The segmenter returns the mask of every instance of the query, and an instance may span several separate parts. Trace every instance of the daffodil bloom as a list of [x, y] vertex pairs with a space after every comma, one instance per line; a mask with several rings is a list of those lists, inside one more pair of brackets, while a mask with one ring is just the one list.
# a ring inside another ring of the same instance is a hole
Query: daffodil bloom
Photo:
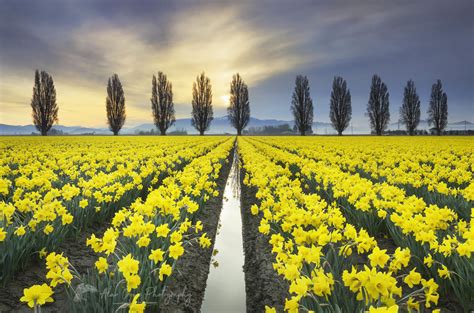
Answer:
[[293, 293], [300, 296], [306, 296], [308, 291], [308, 287], [312, 284], [311, 279], [310, 279], [306, 277], [302, 277], [297, 279], [292, 282], [289, 289], [290, 293]]
[[314, 270], [312, 274], [312, 285], [313, 285], [312, 289], [314, 293], [318, 296], [328, 296], [331, 294], [335, 281], [334, 281], [332, 273], [326, 273], [321, 269], [317, 270]]
[[370, 261], [371, 266], [375, 267], [376, 266], [383, 268], [389, 259], [389, 257], [386, 253], [386, 250], [381, 250], [377, 247], [375, 247], [372, 252], [368, 257]]
[[200, 230], [201, 232], [203, 228], [203, 225], [201, 221], [197, 221], [195, 225], [195, 231], [197, 234]]
[[176, 243], [181, 242], [182, 238], [182, 234], [179, 232], [178, 231], [174, 231], [171, 235], [170, 238], [171, 243]]
[[124, 274], [124, 277], [127, 283], [127, 291], [130, 292], [131, 292], [132, 289], [134, 289], [138, 288], [141, 282], [141, 279], [139, 275], [135, 274]]
[[267, 305], [265, 307], [265, 313], [277, 313], [276, 309], [273, 307], [271, 307]]
[[399, 308], [398, 307], [397, 305], [392, 305], [394, 306], [386, 307], [387, 306], [379, 307], [374, 307], [372, 306], [370, 307], [368, 312], [371, 313], [397, 313]]
[[73, 219], [73, 215], [69, 214], [66, 214], [62, 215], [62, 225], [67, 225], [72, 223]]
[[46, 249], [44, 248], [42, 248], [39, 252], [39, 256], [41, 259], [45, 257], [46, 257], [47, 253]]
[[181, 244], [182, 243], [178, 243], [173, 245], [172, 244], [169, 248], [169, 251], [170, 257], [176, 260], [177, 259], [184, 253], [184, 249]]
[[134, 259], [131, 254], [128, 254], [128, 255], [121, 259], [117, 264], [120, 272], [124, 274], [124, 275], [137, 274], [139, 269], [139, 261]]
[[299, 277], [300, 275], [297, 265], [289, 264], [285, 266], [284, 275], [287, 280], [291, 281]]
[[419, 311], [420, 305], [420, 303], [413, 299], [415, 298], [410, 297], [409, 298], [407, 302], [407, 305], [408, 309], [413, 310]]
[[99, 272], [100, 273], [105, 273], [108, 268], [108, 266], [107, 259], [103, 257], [99, 257], [98, 261], [95, 262], [95, 266]]
[[79, 207], [82, 208], [86, 208], [88, 205], [88, 200], [86, 199], [82, 199], [79, 203]]
[[32, 308], [46, 304], [46, 302], [51, 302], [55, 301], [52, 299], [53, 291], [46, 283], [41, 285], [33, 285], [32, 287], [24, 289], [24, 295], [19, 300], [27, 303], [30, 308]]
[[270, 230], [270, 226], [268, 222], [264, 220], [262, 220], [258, 229], [260, 233], [267, 235], [269, 234]]
[[138, 299], [140, 296], [140, 294], [139, 293], [134, 296], [132, 301], [129, 305], [129, 313], [143, 313], [146, 307], [146, 303], [138, 303]]
[[139, 237], [141, 238], [137, 241], [137, 245], [140, 247], [147, 247], [150, 243], [151, 240], [150, 239], [148, 236], [142, 236], [144, 237]]
[[25, 227], [23, 226], [18, 227], [15, 231], [14, 234], [20, 237], [24, 235], [26, 232]]
[[151, 250], [151, 252], [149, 256], [149, 259], [155, 262], [155, 264], [156, 264], [163, 260], [164, 253], [165, 252], [160, 249], [158, 248], [159, 249], [155, 249]]
[[206, 233], [203, 233], [200, 237], [199, 242], [200, 246], [204, 248], [207, 248], [211, 246], [211, 241], [206, 235]]
[[432, 266], [433, 262], [432, 256], [430, 255], [426, 256], [428, 257], [424, 257], [424, 264], [428, 265], [426, 266], [430, 268]]
[[167, 276], [171, 275], [172, 271], [172, 267], [166, 263], [163, 263], [161, 267], [160, 266], [159, 275], [159, 280], [162, 281], [163, 281], [165, 275]]
[[438, 268], [438, 273], [441, 278], [450, 278], [450, 273], [448, 269], [445, 265], [441, 265], [443, 266], [439, 269]]
[[413, 288], [414, 285], [418, 285], [420, 283], [421, 279], [421, 275], [419, 273], [418, 274], [414, 268], [413, 270], [411, 270], [409, 274], [404, 278], [404, 282], [411, 288]]
[[43, 232], [47, 235], [51, 233], [54, 229], [54, 227], [52, 225], [48, 224], [47, 224], [43, 230]]

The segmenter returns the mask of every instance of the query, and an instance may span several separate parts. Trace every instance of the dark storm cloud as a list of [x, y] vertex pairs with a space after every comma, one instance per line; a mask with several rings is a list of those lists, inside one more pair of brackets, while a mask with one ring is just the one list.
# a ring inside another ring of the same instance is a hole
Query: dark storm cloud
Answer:
[[[362, 4], [353, 2], [351, 4], [340, 2], [333, 6], [324, 8], [318, 6], [306, 7], [297, 14], [290, 12], [288, 25], [313, 36], [304, 48], [329, 56], [326, 60], [317, 61], [267, 81], [253, 90], [258, 102], [264, 101], [268, 94], [265, 90], [272, 90], [271, 103], [282, 103], [273, 107], [274, 116], [289, 114], [288, 105], [295, 75], [301, 73], [309, 76], [316, 105], [316, 115], [318, 120], [327, 120], [330, 91], [333, 75], [341, 75], [347, 79], [353, 95], [354, 115], [356, 121], [366, 123], [364, 113], [368, 95], [371, 76], [377, 72], [387, 82], [391, 96], [392, 122], [398, 120], [398, 109], [401, 102], [404, 84], [411, 78], [415, 80], [423, 102], [423, 115], [426, 111], [431, 85], [438, 78], [442, 79], [449, 98], [450, 108], [450, 120], [474, 119], [474, 93], [472, 89], [474, 82], [473, 47], [474, 43], [472, 18], [474, 2], [470, 1], [443, 2], [439, 1], [419, 2], [384, 2], [378, 1]], [[262, 106], [253, 111], [262, 114], [269, 109]], [[276, 7], [275, 12], [292, 11], [287, 7], [282, 9]], [[282, 97], [285, 101], [278, 100]]]
[[[258, 2], [198, 1], [7, 1], [0, 2], [0, 103], [3, 109], [30, 98], [32, 70], [42, 68], [52, 71], [65, 92], [63, 103], [67, 107], [73, 97], [84, 97], [98, 106], [103, 104], [103, 83], [111, 73], [118, 72], [124, 79], [130, 105], [134, 110], [137, 121], [149, 119], [149, 78], [158, 69], [166, 70], [175, 83], [179, 114], [189, 115], [190, 88], [196, 73], [204, 69], [212, 75], [216, 98], [226, 94], [232, 73], [238, 70], [248, 80], [251, 94], [252, 113], [258, 117], [290, 119], [289, 104], [295, 76], [300, 73], [309, 76], [318, 120], [328, 120], [328, 104], [332, 78], [337, 74], [346, 78], [353, 96], [354, 121], [365, 124], [364, 114], [371, 76], [377, 72], [387, 84], [391, 95], [392, 121], [397, 121], [404, 83], [411, 78], [415, 80], [425, 111], [432, 82], [439, 78], [443, 81], [449, 100], [450, 120], [474, 119], [474, 67], [473, 54], [474, 46], [473, 1], [264, 1]], [[216, 99], [217, 114], [225, 114], [224, 106]]]

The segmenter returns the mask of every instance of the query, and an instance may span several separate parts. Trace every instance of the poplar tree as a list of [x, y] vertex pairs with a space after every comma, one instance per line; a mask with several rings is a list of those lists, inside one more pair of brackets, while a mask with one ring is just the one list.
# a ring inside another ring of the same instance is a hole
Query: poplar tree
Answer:
[[33, 90], [33, 94], [31, 102], [33, 123], [38, 131], [40, 131], [42, 136], [46, 136], [49, 131], [55, 122], [58, 122], [58, 106], [56, 102], [56, 92], [52, 76], [46, 72], [35, 70], [35, 78]]
[[196, 82], [193, 83], [192, 115], [191, 123], [198, 131], [200, 135], [204, 135], [204, 132], [208, 130], [211, 122], [213, 119], [212, 94], [212, 87], [209, 79], [203, 71], [196, 79]]
[[311, 130], [313, 119], [313, 106], [312, 99], [310, 95], [310, 91], [309, 82], [306, 76], [298, 75], [295, 81], [295, 88], [292, 97], [291, 110], [293, 114], [295, 123], [295, 127], [298, 132], [303, 136], [308, 132], [312, 131]]
[[249, 121], [250, 117], [250, 109], [248, 91], [248, 87], [242, 79], [238, 73], [233, 76], [230, 88], [230, 100], [229, 106], [227, 109], [229, 119], [232, 125], [237, 131], [237, 135], [240, 136], [243, 130], [247, 125]]
[[432, 89], [429, 106], [428, 115], [428, 123], [429, 125], [433, 124], [437, 135], [441, 135], [442, 131], [446, 128], [448, 115], [447, 96], [443, 90], [441, 80], [438, 79], [436, 83], [432, 85]]
[[401, 123], [405, 125], [409, 135], [413, 135], [420, 121], [420, 101], [413, 81], [410, 79], [404, 89], [404, 95], [402, 105], [400, 109], [400, 119]]
[[166, 131], [174, 124], [175, 120], [175, 113], [173, 99], [172, 84], [168, 81], [167, 76], [160, 71], [157, 76], [153, 75], [152, 82], [152, 95], [151, 99], [152, 109], [154, 120], [155, 125], [160, 131], [161, 135], [166, 135]]
[[334, 128], [338, 133], [339, 137], [342, 133], [349, 125], [352, 116], [351, 97], [350, 91], [347, 87], [346, 81], [341, 77], [335, 77], [333, 81], [330, 103], [330, 117], [331, 123]]
[[388, 126], [390, 120], [389, 101], [389, 95], [387, 87], [382, 81], [378, 75], [373, 75], [372, 81], [368, 104], [367, 108], [367, 112], [369, 117], [370, 125], [372, 129], [377, 135], [381, 135], [385, 131]]
[[108, 79], [107, 92], [106, 105], [106, 109], [107, 117], [109, 128], [113, 133], [114, 135], [118, 135], [119, 131], [123, 126], [125, 122], [126, 117], [125, 104], [125, 100], [123, 88], [119, 78], [117, 74], [115, 74]]

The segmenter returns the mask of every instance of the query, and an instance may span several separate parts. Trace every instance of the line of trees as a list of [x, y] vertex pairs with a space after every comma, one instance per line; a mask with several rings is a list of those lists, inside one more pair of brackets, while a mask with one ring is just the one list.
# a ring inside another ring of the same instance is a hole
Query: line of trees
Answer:
[[[45, 72], [36, 70], [31, 104], [33, 121], [37, 129], [45, 137], [54, 123], [58, 121], [58, 106], [56, 100], [56, 93], [52, 76]], [[154, 123], [161, 135], [166, 135], [167, 130], [176, 122], [173, 98], [172, 84], [161, 70], [157, 75], [152, 76], [151, 106]], [[213, 119], [212, 92], [211, 80], [203, 72], [197, 76], [192, 88], [192, 116], [191, 123], [202, 136], [209, 128]], [[389, 93], [386, 85], [378, 75], [374, 75], [372, 79], [366, 113], [373, 133], [381, 135], [385, 132], [390, 122]], [[312, 134], [313, 114], [313, 103], [310, 92], [309, 79], [305, 76], [297, 75], [291, 101], [291, 109], [294, 119], [294, 130], [303, 135]], [[248, 86], [237, 72], [232, 78], [230, 85], [230, 96], [227, 110], [229, 122], [237, 130], [237, 135], [241, 135], [248, 124], [250, 119], [250, 107]], [[340, 136], [350, 124], [352, 113], [351, 94], [346, 82], [342, 77], [336, 76], [333, 80], [329, 106], [330, 110], [329, 116], [332, 126]], [[125, 95], [122, 84], [117, 74], [113, 74], [107, 81], [106, 113], [109, 129], [117, 136], [126, 121]], [[413, 80], [409, 80], [405, 86], [403, 99], [400, 109], [400, 122], [405, 125], [409, 135], [415, 134], [420, 121], [420, 101]], [[446, 127], [448, 114], [447, 95], [443, 90], [441, 80], [437, 81], [432, 87], [428, 112], [428, 122], [439, 136]]]
[[[31, 100], [33, 123], [44, 137], [58, 119], [58, 106], [56, 102], [56, 94], [52, 76], [45, 72], [36, 70], [32, 101]], [[173, 98], [172, 84], [161, 70], [157, 75], [152, 77], [151, 107], [155, 126], [159, 130], [161, 135], [166, 135], [167, 130], [175, 123], [175, 112]], [[209, 78], [202, 72], [193, 84], [192, 91], [192, 117], [191, 122], [201, 136], [208, 130], [213, 119], [212, 92], [212, 86]], [[247, 126], [250, 118], [250, 109], [248, 88], [238, 72], [233, 77], [230, 86], [230, 99], [227, 111], [229, 120], [232, 126], [236, 128], [238, 135], [242, 134], [243, 129]], [[107, 86], [106, 109], [107, 122], [110, 130], [114, 135], [118, 135], [126, 120], [125, 96], [122, 84], [117, 74], [113, 74], [108, 80]]]
[[[390, 121], [390, 109], [389, 94], [387, 86], [378, 75], [374, 75], [372, 79], [367, 107], [366, 115], [368, 116], [371, 129], [376, 135], [381, 135], [386, 131]], [[313, 104], [310, 92], [309, 82], [306, 76], [297, 75], [296, 79], [294, 91], [292, 96], [291, 107], [295, 123], [295, 130], [299, 132], [302, 136], [312, 132], [311, 126], [313, 119]], [[342, 77], [336, 76], [333, 81], [329, 106], [330, 110], [329, 116], [332, 126], [340, 136], [349, 125], [352, 117], [351, 95], [346, 82]], [[400, 122], [405, 125], [408, 135], [414, 135], [420, 122], [420, 101], [413, 80], [409, 80], [404, 90], [404, 95], [400, 110]], [[432, 87], [428, 113], [428, 124], [433, 126], [434, 131], [439, 135], [443, 132], [447, 125], [448, 110], [447, 101], [447, 94], [443, 91], [441, 81], [438, 80]]]

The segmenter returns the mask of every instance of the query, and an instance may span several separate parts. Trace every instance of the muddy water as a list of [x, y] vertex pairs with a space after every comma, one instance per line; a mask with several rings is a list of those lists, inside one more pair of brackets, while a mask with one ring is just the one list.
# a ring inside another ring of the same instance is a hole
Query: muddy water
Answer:
[[214, 248], [219, 251], [212, 259], [218, 263], [217, 267], [211, 264], [210, 272], [208, 277], [204, 300], [201, 309], [202, 313], [227, 312], [246, 312], [246, 305], [244, 275], [242, 267], [244, 263], [243, 247], [242, 240], [242, 227], [240, 205], [240, 182], [237, 158], [234, 156], [233, 164], [225, 187], [222, 211], [220, 217], [220, 226]]

